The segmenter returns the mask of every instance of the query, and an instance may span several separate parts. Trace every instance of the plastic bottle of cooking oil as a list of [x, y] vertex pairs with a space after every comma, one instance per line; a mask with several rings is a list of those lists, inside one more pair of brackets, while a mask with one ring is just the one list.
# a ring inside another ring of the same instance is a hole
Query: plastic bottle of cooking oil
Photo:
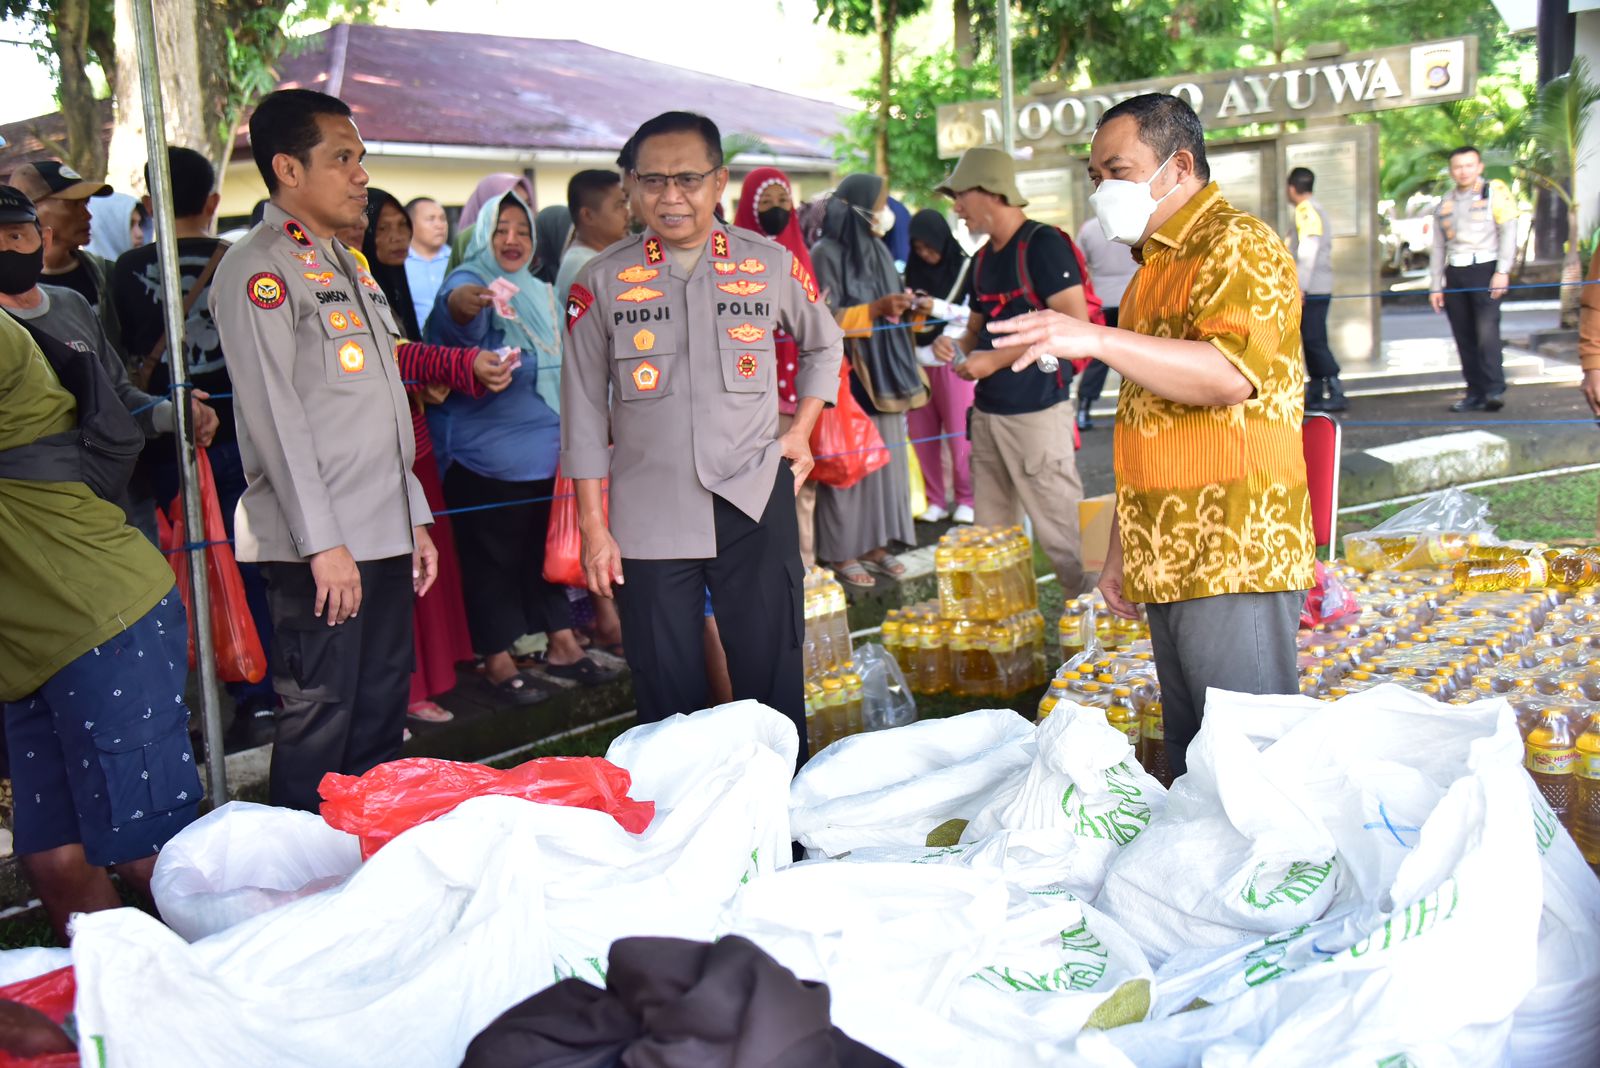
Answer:
[[852, 672], [845, 672], [840, 677], [844, 695], [843, 710], [843, 734], [848, 735], [860, 734], [864, 729], [863, 687], [861, 678]]
[[1549, 586], [1561, 592], [1571, 593], [1600, 584], [1600, 550], [1586, 549], [1580, 552], [1556, 555], [1549, 562]]
[[822, 690], [818, 683], [808, 680], [805, 684], [805, 719], [809, 752], [814, 754], [824, 747], [822, 721], [819, 709], [819, 702]]
[[839, 728], [842, 716], [844, 697], [842, 680], [832, 674], [820, 680], [822, 695], [818, 710], [821, 729], [820, 748], [824, 748], [843, 735]]
[[1456, 589], [1463, 592], [1519, 591], [1546, 587], [1548, 580], [1548, 566], [1542, 556], [1526, 555], [1512, 560], [1493, 562], [1463, 561], [1455, 565], [1453, 573]]
[[1551, 708], [1545, 710], [1539, 723], [1528, 733], [1525, 743], [1525, 766], [1556, 815], [1565, 823], [1572, 804], [1573, 782], [1578, 757], [1565, 709]]
[[1172, 781], [1171, 769], [1167, 759], [1164, 741], [1164, 716], [1161, 702], [1153, 701], [1145, 706], [1141, 718], [1141, 736], [1140, 759], [1145, 770], [1165, 786], [1170, 786]]
[[1600, 865], [1600, 712], [1589, 717], [1586, 727], [1577, 739], [1575, 746], [1577, 757], [1574, 772], [1573, 804], [1569, 817], [1568, 827], [1583, 856], [1592, 866]]
[[880, 625], [880, 639], [885, 651], [900, 667], [903, 674], [907, 668], [902, 658], [902, 620], [903, 616], [901, 608], [890, 608], [886, 613]]
[[1048, 717], [1061, 701], [1071, 701], [1073, 697], [1068, 679], [1054, 679], [1050, 684], [1040, 701], [1037, 712], [1036, 721], [1041, 722]]
[[1106, 713], [1106, 717], [1109, 724], [1123, 733], [1136, 754], [1138, 752], [1141, 734], [1141, 715], [1132, 698], [1132, 689], [1126, 686], [1114, 686], [1111, 691], [1111, 698]]
[[1084, 650], [1083, 621], [1087, 607], [1079, 601], [1071, 601], [1065, 605], [1058, 626], [1061, 657], [1063, 663], [1068, 662]]

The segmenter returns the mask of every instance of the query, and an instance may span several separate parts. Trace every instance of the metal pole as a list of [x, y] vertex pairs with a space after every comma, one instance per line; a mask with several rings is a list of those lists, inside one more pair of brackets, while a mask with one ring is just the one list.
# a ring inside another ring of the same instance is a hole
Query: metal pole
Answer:
[[1010, 156], [1015, 154], [1015, 131], [1016, 119], [1015, 112], [1009, 0], [998, 0], [997, 7], [998, 40], [997, 47], [1000, 79], [1003, 140], [1003, 148]]
[[[203, 541], [204, 523], [198, 482], [185, 359], [183, 295], [179, 266], [152, 5], [152, 0], [132, 0], [136, 33], [148, 157], [149, 191], [155, 215], [155, 233], [163, 294], [164, 324], [168, 341], [165, 355], [173, 388], [174, 432], [182, 474], [181, 485], [187, 536], [191, 542]], [[213, 807], [228, 801], [219, 694], [216, 674], [205, 551], [198, 547], [187, 554], [191, 585], [191, 612], [196, 641], [196, 663], [200, 681], [201, 723], [207, 769], [207, 790]]]

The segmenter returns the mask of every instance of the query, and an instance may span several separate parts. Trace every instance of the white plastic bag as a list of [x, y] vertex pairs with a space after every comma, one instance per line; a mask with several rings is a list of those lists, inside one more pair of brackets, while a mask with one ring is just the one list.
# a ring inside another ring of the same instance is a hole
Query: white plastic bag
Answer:
[[895, 729], [850, 736], [835, 742], [799, 771], [789, 791], [792, 837], [816, 854], [835, 855], [868, 846], [926, 846], [929, 833], [953, 820], [970, 821], [1010, 779], [1023, 777], [1032, 757], [1023, 744], [1032, 736], [1034, 726], [1011, 709], [974, 711], [947, 719], [926, 720]]
[[1088, 900], [1098, 895], [1113, 857], [1141, 835], [1166, 806], [1166, 790], [1140, 767], [1124, 734], [1108, 724], [1104, 711], [1063, 702], [1037, 728], [1027, 746], [1033, 758], [1025, 778], [998, 794], [972, 820], [961, 837], [964, 844], [976, 843], [1000, 831], [1049, 833], [1015, 836], [1020, 844], [1045, 845], [1053, 862], [1032, 861], [1028, 866], [1033, 875], [1021, 882], [1028, 889], [1057, 884]]
[[508, 797], [480, 797], [399, 836], [360, 868], [343, 886], [284, 905], [192, 944], [144, 912], [128, 908], [79, 915], [73, 925], [77, 1023], [85, 1056], [102, 1049], [106, 1068], [169, 1068], [173, 1065], [459, 1065], [468, 1042], [501, 1012], [550, 983], [553, 970], [541, 882], [542, 852], [533, 818], [543, 810], [576, 812], [616, 826], [605, 814], [543, 806]]
[[743, 700], [630, 728], [611, 742], [605, 759], [629, 771], [632, 782], [629, 793], [634, 799], [655, 801], [659, 808], [672, 808], [687, 793], [695, 788], [701, 776], [727, 763], [730, 753], [753, 743], [769, 748], [793, 768], [798, 752], [798, 732], [792, 720], [755, 700]]
[[[1533, 989], [1542, 893], [1534, 814], [1513, 715], [1502, 701], [1450, 708], [1396, 687], [1382, 687], [1329, 704], [1301, 698], [1210, 693], [1198, 748], [1191, 748], [1190, 775], [1175, 787], [1167, 817], [1201, 840], [1219, 840], [1230, 858], [1235, 844], [1221, 824], [1178, 809], [1179, 790], [1199, 771], [1220, 812], [1227, 808], [1215, 785], [1222, 765], [1248, 779], [1282, 784], [1297, 773], [1299, 789], [1270, 795], [1286, 807], [1284, 827], [1301, 823], [1331, 840], [1336, 858], [1337, 891], [1319, 898], [1323, 908], [1282, 931], [1173, 956], [1158, 973], [1157, 1019], [1106, 1035], [1140, 1066], [1304, 1065], [1398, 1063], [1496, 1066], [1505, 1062], [1515, 1014]], [[1149, 865], [1131, 849], [1115, 863], [1101, 900], [1124, 916], [1138, 901], [1113, 894], [1122, 866]], [[1236, 865], [1199, 871], [1225, 897]], [[1151, 912], [1162, 911], [1159, 894], [1141, 900]], [[1256, 752], [1257, 760], [1238, 759], [1240, 746]], [[1167, 924], [1181, 927], [1186, 918], [1166, 915]]]
[[298, 898], [339, 884], [362, 864], [358, 838], [331, 827], [316, 814], [234, 800], [214, 810], [182, 830], [160, 851], [151, 881], [152, 893], [163, 920], [186, 940], [195, 941]]

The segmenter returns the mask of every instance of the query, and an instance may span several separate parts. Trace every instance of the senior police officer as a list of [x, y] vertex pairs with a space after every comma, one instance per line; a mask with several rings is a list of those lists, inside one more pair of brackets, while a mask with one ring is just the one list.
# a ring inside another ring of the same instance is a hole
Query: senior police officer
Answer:
[[1445, 311], [1455, 340], [1466, 384], [1466, 395], [1450, 407], [1452, 412], [1501, 411], [1506, 387], [1503, 371], [1500, 326], [1500, 300], [1505, 295], [1516, 250], [1518, 209], [1509, 188], [1501, 181], [1484, 181], [1482, 156], [1474, 146], [1463, 146], [1450, 153], [1450, 171], [1456, 187], [1442, 199], [1434, 214], [1434, 240], [1430, 261], [1430, 302], [1435, 312]]
[[[568, 333], [563, 380], [562, 470], [576, 481], [585, 568], [591, 592], [618, 600], [640, 718], [649, 721], [702, 708], [707, 702], [701, 620], [706, 587], [715, 608], [735, 699], [757, 699], [789, 716], [799, 728], [801, 761], [806, 757], [802, 658], [803, 594], [794, 498], [813, 464], [808, 441], [815, 421], [838, 391], [842, 335], [809, 273], [785, 248], [753, 232], [718, 224], [713, 214], [728, 180], [717, 126], [700, 115], [670, 111], [647, 122], [633, 135], [635, 201], [647, 228], [600, 253], [581, 273], [568, 296]], [[779, 436], [773, 332], [779, 327], [795, 337], [799, 351], [794, 377], [800, 400], [791, 430]], [[611, 478], [608, 523], [599, 480]]]
[[237, 558], [262, 564], [274, 626], [273, 684], [281, 699], [270, 779], [272, 804], [316, 810], [320, 778], [328, 771], [357, 774], [400, 755], [412, 661], [412, 596], [425, 594], [436, 573], [437, 556], [426, 528], [432, 516], [412, 469], [415, 449], [410, 412], [391, 346], [398, 332], [380, 287], [332, 235], [365, 219], [367, 175], [362, 166], [364, 147], [345, 103], [310, 90], [284, 90], [265, 97], [250, 120], [251, 150], [271, 196], [262, 222], [228, 252], [216, 271], [211, 302], [232, 375], [241, 456], [248, 484], [237, 507]]

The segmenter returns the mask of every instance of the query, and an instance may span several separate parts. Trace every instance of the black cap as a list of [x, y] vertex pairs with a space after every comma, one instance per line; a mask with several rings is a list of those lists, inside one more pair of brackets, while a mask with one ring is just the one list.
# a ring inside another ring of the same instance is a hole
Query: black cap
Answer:
[[9, 185], [0, 185], [0, 224], [38, 222], [37, 212], [31, 200], [19, 190]]
[[86, 180], [70, 167], [58, 161], [45, 160], [23, 164], [16, 168], [8, 179], [9, 183], [23, 192], [35, 203], [51, 197], [66, 199], [84, 199], [107, 196], [112, 193], [111, 185]]

